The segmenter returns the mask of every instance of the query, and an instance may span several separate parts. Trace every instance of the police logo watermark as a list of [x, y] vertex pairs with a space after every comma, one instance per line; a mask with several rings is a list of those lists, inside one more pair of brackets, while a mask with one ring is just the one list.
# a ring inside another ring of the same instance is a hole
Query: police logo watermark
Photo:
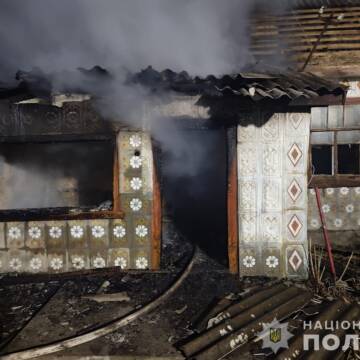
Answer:
[[[303, 324], [304, 333], [303, 338], [303, 348], [305, 351], [314, 350], [316, 351], [322, 349], [329, 351], [334, 351], [340, 349], [345, 352], [351, 348], [355, 351], [359, 351], [360, 347], [360, 338], [358, 332], [360, 329], [360, 320], [330, 320], [320, 321], [318, 320], [313, 322], [311, 321], [304, 321]], [[344, 334], [346, 336], [338, 336], [339, 332]], [[315, 333], [310, 333], [312, 329]], [[323, 336], [320, 335], [322, 331]]]
[[281, 329], [277, 328], [270, 328], [270, 341], [274, 343], [281, 341]]
[[280, 323], [276, 318], [270, 323], [262, 323], [263, 329], [257, 333], [257, 338], [262, 340], [262, 348], [270, 348], [275, 354], [282, 348], [288, 348], [288, 342], [290, 338], [295, 336], [289, 332], [288, 327], [288, 322]]

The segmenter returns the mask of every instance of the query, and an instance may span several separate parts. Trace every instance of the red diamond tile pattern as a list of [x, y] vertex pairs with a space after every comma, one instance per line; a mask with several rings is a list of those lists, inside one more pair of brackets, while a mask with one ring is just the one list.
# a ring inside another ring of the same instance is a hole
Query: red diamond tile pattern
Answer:
[[288, 188], [288, 193], [290, 197], [293, 201], [296, 201], [300, 195], [302, 191], [301, 187], [295, 179], [293, 179], [293, 180]]
[[288, 156], [293, 165], [296, 166], [298, 162], [302, 156], [302, 154], [301, 150], [295, 142], [291, 147], [288, 153]]
[[288, 227], [291, 233], [294, 237], [296, 237], [300, 231], [303, 225], [302, 224], [298, 217], [295, 215], [293, 215], [289, 223], [288, 222]]
[[294, 250], [289, 258], [289, 263], [294, 271], [298, 271], [298, 270], [303, 262], [302, 258], [297, 251], [298, 250]]

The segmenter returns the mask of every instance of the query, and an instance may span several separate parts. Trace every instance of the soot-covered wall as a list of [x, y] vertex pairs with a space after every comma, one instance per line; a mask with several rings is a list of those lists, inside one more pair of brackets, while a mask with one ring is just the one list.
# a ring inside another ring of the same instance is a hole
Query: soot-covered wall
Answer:
[[[152, 143], [149, 133], [138, 131], [122, 131], [118, 133], [116, 143], [118, 151], [118, 183], [113, 184], [119, 188], [120, 208], [124, 215], [102, 216], [98, 213], [98, 218], [94, 216], [70, 220], [22, 221], [21, 216], [13, 221], [0, 221], [0, 272], [46, 272], [53, 273], [97, 268], [112, 267], [146, 269], [154, 267], [152, 254], [153, 236], [153, 166]], [[108, 159], [102, 159], [102, 163], [95, 168], [89, 165], [93, 172], [87, 180], [89, 184], [98, 177], [107, 176], [103, 168], [107, 163]], [[113, 151], [109, 152], [109, 160], [112, 165]], [[84, 167], [89, 162], [84, 162]]]

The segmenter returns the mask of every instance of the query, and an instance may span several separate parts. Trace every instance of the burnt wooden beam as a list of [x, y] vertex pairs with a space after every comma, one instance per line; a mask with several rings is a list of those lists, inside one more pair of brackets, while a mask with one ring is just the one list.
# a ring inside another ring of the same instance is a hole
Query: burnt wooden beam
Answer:
[[153, 146], [153, 152], [154, 156], [153, 165], [153, 190], [152, 213], [152, 228], [151, 251], [151, 266], [152, 270], [158, 270], [160, 267], [161, 247], [162, 225], [162, 206], [161, 197], [160, 184], [157, 172], [157, 168], [156, 164], [158, 163], [157, 158], [158, 158], [157, 153], [159, 150]]
[[360, 103], [360, 97], [354, 97], [352, 98], [346, 98], [345, 103], [345, 105], [359, 105]]
[[360, 185], [360, 175], [339, 175], [339, 174], [335, 176], [331, 175], [314, 175], [311, 180], [309, 186], [310, 188], [319, 187], [317, 188], [346, 187], [359, 187]]
[[290, 100], [289, 106], [318, 106], [339, 105], [343, 105], [344, 103], [344, 98], [343, 94], [336, 95], [332, 94], [327, 94], [329, 95], [324, 95], [313, 98], [308, 98], [300, 97], [291, 101]]
[[86, 210], [82, 211], [80, 210], [76, 212], [68, 212], [60, 213], [52, 209], [42, 209], [38, 211], [35, 211], [27, 209], [19, 210], [7, 211], [9, 210], [0, 211], [0, 222], [19, 221], [34, 221], [75, 220], [107, 219], [115, 219], [124, 218], [124, 212], [120, 211], [90, 211]]
[[350, 131], [359, 131], [360, 129], [360, 127], [348, 127], [338, 128], [334, 128], [328, 127], [330, 128], [316, 129], [311, 129], [311, 132], [333, 132]]
[[108, 133], [86, 134], [67, 134], [35, 135], [9, 136], [0, 136], [0, 143], [43, 143], [66, 142], [76, 142], [99, 141], [113, 141], [115, 136], [115, 132], [113, 133]]
[[116, 212], [120, 211], [120, 199], [119, 178], [119, 161], [118, 150], [117, 141], [115, 141], [114, 146], [113, 170], [113, 211]]
[[238, 203], [237, 166], [237, 127], [232, 127], [227, 130], [228, 167], [227, 202], [228, 230], [228, 251], [229, 269], [232, 274], [238, 273]]

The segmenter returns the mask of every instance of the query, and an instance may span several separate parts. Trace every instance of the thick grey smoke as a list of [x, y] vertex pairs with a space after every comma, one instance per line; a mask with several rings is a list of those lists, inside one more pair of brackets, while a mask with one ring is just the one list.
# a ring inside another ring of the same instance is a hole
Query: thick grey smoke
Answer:
[[158, 69], [169, 68], [176, 70], [185, 70], [193, 74], [227, 73], [239, 70], [248, 60], [248, 37], [247, 29], [249, 12], [254, 4], [254, 0], [184, 0], [180, 1], [158, 0], [61, 0], [32, 0], [28, 1], [16, 0], [4, 0], [1, 5], [0, 20], [0, 44], [2, 56], [0, 60], [2, 75], [8, 75], [19, 69], [29, 69], [35, 65], [47, 72], [73, 69], [80, 66], [91, 67], [96, 64], [112, 69], [127, 69], [136, 71], [151, 64]]
[[[109, 70], [116, 79], [103, 88], [96, 83], [85, 83], [91, 93], [103, 98], [98, 107], [104, 114], [136, 126], [140, 125], [142, 105], [147, 96], [145, 89], [134, 86], [130, 88], [123, 85], [123, 80], [128, 72], [136, 72], [150, 65], [159, 70], [170, 68], [175, 71], [185, 70], [194, 75], [221, 74], [237, 72], [253, 60], [249, 51], [250, 36], [248, 32], [249, 16], [255, 5], [264, 4], [263, 0], [110, 0], [3, 0], [1, 4], [0, 19], [0, 82], [12, 80], [17, 69], [28, 70], [36, 67], [49, 74], [58, 73], [51, 78], [55, 89], [80, 84], [84, 88], [85, 78], [73, 71], [78, 67], [87, 68], [99, 65]], [[199, 143], [188, 144], [189, 138], [172, 126], [159, 127], [152, 125], [153, 136], [169, 151], [173, 151], [175, 162], [167, 167], [176, 176], [194, 176], [197, 170], [208, 165], [206, 147]], [[33, 179], [40, 182], [39, 174], [34, 174]]]

